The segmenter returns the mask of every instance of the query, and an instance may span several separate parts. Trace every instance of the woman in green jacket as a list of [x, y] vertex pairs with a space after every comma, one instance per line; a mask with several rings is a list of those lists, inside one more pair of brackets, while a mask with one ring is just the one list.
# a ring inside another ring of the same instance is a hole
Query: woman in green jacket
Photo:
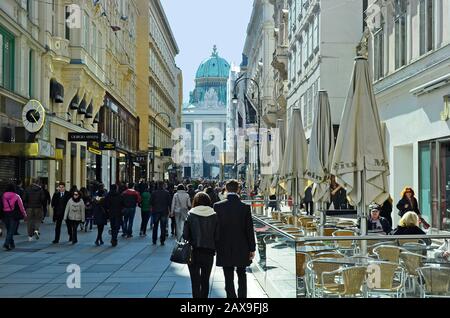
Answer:
[[147, 225], [148, 225], [150, 217], [151, 207], [150, 203], [151, 195], [148, 188], [146, 187], [144, 191], [140, 194], [142, 199], [140, 206], [141, 210], [141, 219], [142, 219], [140, 231], [140, 235], [141, 237], [146, 236]]

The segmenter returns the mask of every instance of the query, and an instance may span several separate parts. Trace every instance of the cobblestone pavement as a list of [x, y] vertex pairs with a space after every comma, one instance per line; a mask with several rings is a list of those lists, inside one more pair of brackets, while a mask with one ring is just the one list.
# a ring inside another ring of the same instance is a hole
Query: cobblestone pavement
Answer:
[[[120, 237], [118, 247], [112, 248], [109, 242], [110, 238], [107, 227], [104, 234], [105, 245], [97, 247], [94, 243], [97, 233], [95, 225], [92, 232], [78, 232], [78, 245], [69, 244], [65, 225], [63, 224], [60, 244], [53, 246], [54, 225], [47, 219], [41, 228], [41, 238], [30, 243], [26, 235], [26, 226], [22, 223], [19, 230], [20, 236], [15, 236], [16, 250], [8, 252], [2, 249], [0, 253], [0, 298], [57, 298], [64, 297], [85, 298], [191, 298], [191, 286], [187, 265], [172, 264], [169, 259], [175, 240], [169, 237], [165, 246], [152, 245], [150, 236], [139, 238], [140, 212], [136, 212], [134, 237], [129, 240]], [[214, 266], [211, 275], [210, 298], [225, 298], [223, 270]], [[65, 272], [70, 264], [77, 264], [81, 270], [81, 288], [69, 289], [66, 282], [71, 273]], [[248, 298], [266, 298], [266, 295], [249, 269], [248, 278]], [[2, 246], [6, 232], [2, 238]]]

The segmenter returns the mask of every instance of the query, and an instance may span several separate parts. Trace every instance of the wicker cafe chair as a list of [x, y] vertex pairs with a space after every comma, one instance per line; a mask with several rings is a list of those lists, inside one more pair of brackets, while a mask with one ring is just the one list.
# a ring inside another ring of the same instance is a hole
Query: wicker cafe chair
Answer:
[[307, 222], [306, 225], [306, 227], [304, 228], [307, 234], [307, 235], [312, 236], [316, 236], [317, 232], [317, 226], [315, 222]]
[[419, 274], [424, 278], [425, 284], [421, 286], [421, 298], [434, 297], [450, 297], [449, 287], [450, 285], [450, 268], [432, 267], [422, 267], [418, 269]]
[[397, 263], [388, 262], [380, 261], [371, 262], [368, 268], [367, 289], [369, 297], [376, 294], [382, 295], [386, 295], [390, 294], [398, 298], [405, 295], [405, 278], [406, 276], [405, 269]]
[[[323, 272], [321, 277], [324, 295], [337, 295], [338, 297], [353, 296], [359, 295], [363, 297], [364, 295], [364, 283], [366, 279], [367, 275], [367, 266], [355, 266], [353, 267], [341, 268], [335, 271], [331, 272]], [[331, 280], [333, 283], [329, 283]], [[338, 283], [334, 283], [334, 282], [338, 281]]]
[[299, 286], [305, 286], [303, 288], [301, 287], [299, 289], [299, 291], [302, 290], [304, 291], [305, 295], [307, 295], [308, 290], [305, 277], [306, 271], [306, 267], [307, 263], [311, 260], [311, 256], [306, 253], [298, 252], [296, 252], [296, 273], [298, 285]]
[[378, 259], [383, 261], [387, 261], [399, 264], [400, 254], [403, 250], [402, 248], [396, 246], [382, 245], [378, 246], [373, 249], [374, 254], [377, 255]]
[[[335, 244], [338, 249], [345, 252], [350, 250], [354, 255], [356, 251], [356, 246], [355, 241], [351, 240], [343, 240], [339, 241], [335, 241]], [[334, 232], [333, 232], [332, 236], [334, 237], [351, 236], [357, 236], [357, 235], [354, 231], [350, 230], [338, 230]]]
[[281, 212], [277, 211], [273, 211], [275, 212], [271, 212], [272, 218], [274, 220], [279, 220], [279, 219]]
[[304, 227], [302, 228], [306, 228], [308, 223], [314, 221], [314, 217], [310, 216], [303, 216], [298, 218], [299, 226]]
[[329, 251], [325, 252], [318, 253], [314, 255], [314, 259], [323, 258], [344, 258], [345, 256], [345, 255], [338, 252], [327, 252]]
[[323, 229], [323, 236], [332, 236], [333, 233], [338, 230], [337, 228], [333, 227], [327, 227]]
[[376, 256], [374, 252], [372, 251], [378, 246], [387, 246], [385, 245], [392, 246], [397, 246], [396, 242], [394, 241], [381, 241], [381, 242], [378, 240], [367, 240], [368, 254], [368, 255], [372, 256]]
[[416, 289], [416, 281], [418, 280], [419, 276], [417, 269], [423, 266], [423, 262], [427, 258], [422, 255], [414, 253], [404, 251], [400, 253], [400, 258], [404, 267], [405, 267], [407, 271], [408, 277], [409, 286], [411, 286], [411, 290], [413, 294], [414, 293]]
[[333, 272], [341, 268], [341, 266], [343, 265], [325, 262], [323, 261], [327, 259], [321, 258], [323, 259], [314, 259], [308, 262], [307, 263], [306, 273], [305, 274], [307, 290], [307, 297], [315, 298], [323, 296], [323, 287], [326, 283], [330, 288], [335, 285], [338, 285], [333, 277], [329, 277], [322, 281], [322, 274], [325, 272]]
[[356, 226], [355, 222], [354, 222], [350, 220], [341, 220], [337, 222], [336, 226], [339, 227], [345, 228], [348, 227], [352, 227]]

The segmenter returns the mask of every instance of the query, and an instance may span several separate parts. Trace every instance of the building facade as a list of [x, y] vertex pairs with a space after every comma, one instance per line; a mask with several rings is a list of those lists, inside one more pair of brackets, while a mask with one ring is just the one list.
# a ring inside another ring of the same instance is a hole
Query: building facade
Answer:
[[[136, 8], [135, 1], [115, 1], [109, 0], [96, 2], [81, 0], [69, 2], [54, 0], [46, 2], [31, 0], [27, 1], [2, 1], [0, 8], [2, 37], [8, 42], [5, 53], [12, 68], [7, 67], [1, 76], [6, 78], [2, 86], [23, 98], [16, 99], [13, 114], [21, 113], [22, 105], [32, 99], [38, 100], [45, 108], [45, 119], [42, 129], [37, 133], [29, 136], [25, 133], [27, 147], [34, 143], [38, 143], [39, 151], [18, 154], [13, 145], [5, 145], [13, 152], [7, 157], [14, 158], [19, 162], [19, 171], [25, 165], [24, 172], [18, 171], [16, 179], [27, 180], [32, 176], [37, 176], [52, 189], [59, 182], [65, 182], [67, 186], [88, 186], [92, 180], [108, 184], [118, 181], [120, 159], [116, 151], [100, 151], [99, 141], [117, 141], [125, 129], [123, 123], [137, 119], [135, 105], [136, 82], [135, 77]], [[106, 130], [92, 144], [85, 141], [69, 141], [68, 133], [98, 133], [101, 111], [108, 102], [108, 98], [115, 100], [117, 107], [127, 112], [117, 124], [118, 136], [108, 135]], [[138, 144], [130, 138], [122, 147], [127, 150], [126, 167], [132, 165], [132, 154]], [[21, 129], [16, 117], [6, 128], [16, 125]], [[10, 138], [10, 144], [15, 143], [17, 138]], [[137, 136], [137, 129], [130, 135]]]
[[306, 137], [310, 137], [313, 121], [314, 107], [319, 90], [327, 90], [329, 97], [333, 124], [339, 125], [347, 93], [356, 53], [355, 48], [363, 35], [364, 21], [363, 17], [365, 2], [360, 0], [352, 0], [338, 3], [331, 0], [288, 0], [288, 37], [289, 43], [288, 78], [287, 113], [288, 123], [294, 108], [301, 108]]
[[[433, 227], [450, 231], [450, 216], [449, 212], [450, 184], [449, 174], [450, 164], [450, 124], [450, 1], [410, 0], [412, 1], [369, 1], [367, 24], [370, 28], [370, 59], [373, 66], [374, 87], [381, 118], [384, 124], [386, 144], [391, 169], [390, 182], [390, 192], [393, 196], [395, 204], [400, 198], [400, 193], [405, 186], [412, 186], [416, 193], [422, 215]], [[398, 219], [397, 213], [392, 214]]]
[[222, 171], [222, 162], [221, 157], [223, 153], [226, 137], [227, 106], [228, 100], [228, 80], [230, 69], [230, 64], [220, 56], [215, 45], [211, 56], [201, 63], [197, 71], [195, 81], [195, 88], [190, 95], [190, 103], [184, 106], [182, 118], [182, 126], [185, 130], [185, 139], [184, 144], [186, 148], [186, 153], [183, 165], [184, 169], [183, 174], [184, 178], [203, 178], [211, 179], [220, 178]]
[[179, 53], [179, 49], [160, 1], [142, 1], [138, 3], [140, 15], [138, 24], [142, 27], [138, 28], [138, 51], [137, 62], [139, 66], [137, 74], [138, 82], [143, 87], [138, 87], [138, 93], [139, 104], [137, 109], [140, 120], [139, 143], [139, 150], [143, 159], [140, 164], [147, 172], [142, 176], [148, 180], [162, 180], [168, 177], [167, 172], [172, 164], [169, 150], [173, 147], [172, 132], [176, 127], [180, 104], [180, 87], [179, 82], [180, 70], [176, 67], [175, 56]]

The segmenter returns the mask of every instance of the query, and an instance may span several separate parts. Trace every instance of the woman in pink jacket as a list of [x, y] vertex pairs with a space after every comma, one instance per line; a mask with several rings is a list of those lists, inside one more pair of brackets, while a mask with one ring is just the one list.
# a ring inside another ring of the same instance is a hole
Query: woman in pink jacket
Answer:
[[15, 187], [13, 184], [9, 184], [6, 189], [1, 198], [2, 202], [3, 212], [4, 215], [3, 220], [5, 224], [7, 232], [6, 238], [5, 242], [3, 246], [7, 251], [14, 249], [15, 247], [13, 236], [16, 230], [17, 225], [20, 219], [14, 212], [17, 206], [23, 218], [27, 217], [26, 211], [25, 211], [22, 200], [19, 195], [15, 194]]

